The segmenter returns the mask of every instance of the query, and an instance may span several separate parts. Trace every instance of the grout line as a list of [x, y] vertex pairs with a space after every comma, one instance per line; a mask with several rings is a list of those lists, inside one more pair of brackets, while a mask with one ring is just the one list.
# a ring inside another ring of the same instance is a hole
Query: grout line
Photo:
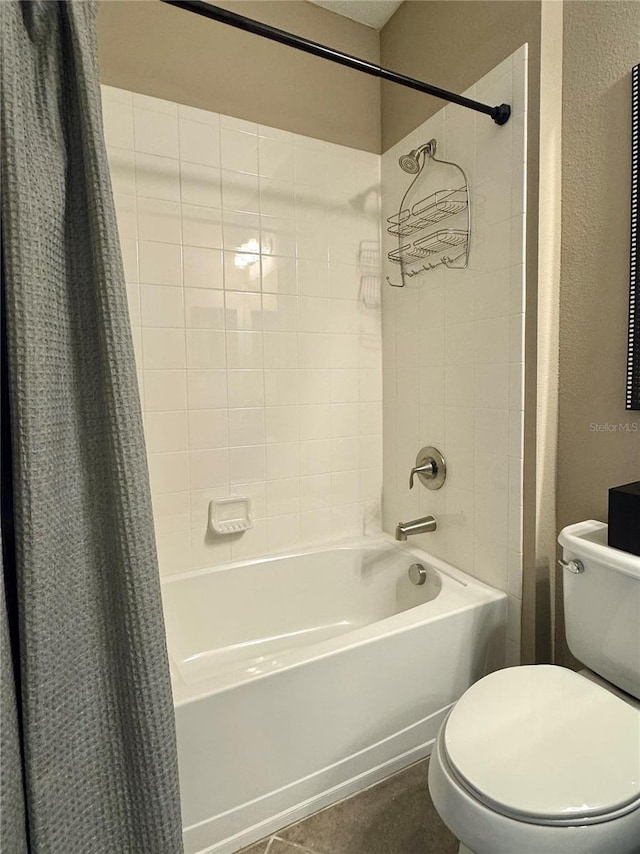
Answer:
[[180, 118], [179, 111], [176, 106], [176, 126], [178, 153], [178, 178], [179, 190], [178, 211], [180, 219], [180, 262], [183, 333], [183, 342], [185, 361], [184, 377], [187, 406], [186, 414], [187, 430], [187, 470], [186, 474], [187, 482], [187, 497], [189, 525], [189, 539], [187, 549], [190, 568], [193, 564], [193, 550], [192, 546], [193, 532], [192, 513], [193, 507], [191, 473], [191, 416], [190, 397], [188, 377], [187, 322], [187, 313], [184, 262], [184, 227], [183, 204], [183, 183], [182, 156], [180, 134]]

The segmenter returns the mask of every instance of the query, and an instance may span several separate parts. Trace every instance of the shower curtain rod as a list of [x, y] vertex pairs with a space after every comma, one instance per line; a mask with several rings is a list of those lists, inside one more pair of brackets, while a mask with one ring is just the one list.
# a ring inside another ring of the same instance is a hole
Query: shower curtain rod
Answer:
[[433, 96], [488, 115], [499, 125], [504, 125], [509, 119], [512, 110], [507, 103], [493, 107], [382, 67], [318, 43], [200, 0], [162, 0], [160, 1], [280, 43], [368, 74]]

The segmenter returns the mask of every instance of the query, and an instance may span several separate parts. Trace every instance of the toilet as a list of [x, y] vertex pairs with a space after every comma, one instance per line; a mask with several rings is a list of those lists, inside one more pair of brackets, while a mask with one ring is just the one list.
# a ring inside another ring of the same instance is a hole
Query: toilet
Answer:
[[600, 522], [588, 521], [564, 528], [558, 539], [564, 550], [564, 607], [568, 648], [589, 670], [578, 673], [553, 665], [520, 666], [497, 671], [474, 683], [458, 701], [441, 727], [429, 764], [429, 788], [434, 805], [446, 825], [460, 841], [461, 854], [640, 854], [640, 558], [607, 546], [607, 526]]

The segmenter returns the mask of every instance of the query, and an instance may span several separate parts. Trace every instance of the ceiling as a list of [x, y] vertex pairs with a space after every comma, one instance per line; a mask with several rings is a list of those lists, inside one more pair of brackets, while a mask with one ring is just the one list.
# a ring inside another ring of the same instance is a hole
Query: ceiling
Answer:
[[401, 4], [402, 0], [310, 0], [310, 2], [377, 30], [381, 29], [387, 22]]

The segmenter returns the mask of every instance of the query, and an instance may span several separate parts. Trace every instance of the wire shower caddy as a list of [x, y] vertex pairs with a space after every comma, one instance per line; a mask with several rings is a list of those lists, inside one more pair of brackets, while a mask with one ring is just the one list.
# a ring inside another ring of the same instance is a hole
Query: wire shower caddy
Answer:
[[[405, 276], [412, 277], [420, 273], [444, 266], [450, 269], [464, 269], [468, 267], [471, 230], [471, 215], [468, 180], [465, 171], [456, 163], [436, 157], [437, 141], [433, 139], [409, 155], [416, 163], [419, 156], [423, 154], [422, 163], [402, 198], [398, 213], [388, 218], [387, 233], [398, 237], [398, 247], [388, 253], [388, 260], [400, 266], [401, 284], [396, 284], [386, 275], [386, 281], [393, 287], [405, 287]], [[462, 177], [462, 184], [455, 188], [440, 189], [411, 205], [407, 205], [407, 199], [416, 182], [422, 175], [427, 159], [456, 168]], [[438, 228], [430, 230], [444, 221], [466, 211], [466, 228]]]

